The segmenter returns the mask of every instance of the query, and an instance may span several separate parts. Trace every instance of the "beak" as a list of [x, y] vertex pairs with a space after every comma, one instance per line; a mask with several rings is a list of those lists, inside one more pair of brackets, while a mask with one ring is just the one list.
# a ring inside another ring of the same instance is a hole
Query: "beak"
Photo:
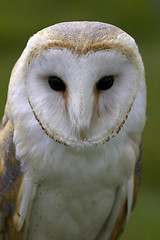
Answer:
[[86, 139], [87, 137], [87, 133], [90, 127], [92, 117], [93, 113], [93, 107], [94, 97], [93, 93], [91, 94], [89, 94], [85, 91], [75, 94], [70, 95], [70, 99], [69, 102], [70, 104], [68, 108], [69, 115], [71, 123], [74, 128], [74, 129], [82, 140]]

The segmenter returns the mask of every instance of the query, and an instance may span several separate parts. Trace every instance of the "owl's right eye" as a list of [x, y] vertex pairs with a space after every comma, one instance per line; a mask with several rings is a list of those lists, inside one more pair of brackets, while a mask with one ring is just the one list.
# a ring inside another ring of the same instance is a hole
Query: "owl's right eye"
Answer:
[[64, 83], [59, 77], [55, 76], [50, 76], [48, 80], [48, 82], [51, 88], [56, 91], [65, 91], [66, 87]]

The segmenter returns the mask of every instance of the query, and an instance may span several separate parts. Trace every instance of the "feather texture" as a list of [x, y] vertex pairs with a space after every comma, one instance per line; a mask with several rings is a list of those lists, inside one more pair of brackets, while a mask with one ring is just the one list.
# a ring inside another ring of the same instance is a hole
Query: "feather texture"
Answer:
[[26, 213], [28, 209], [29, 204], [30, 196], [32, 185], [28, 179], [26, 181], [25, 177], [22, 166], [21, 168], [21, 163], [15, 157], [15, 147], [13, 142], [13, 138], [14, 128], [12, 123], [8, 120], [5, 125], [1, 125], [0, 136], [0, 169], [1, 174], [0, 177], [0, 234], [0, 239], [17, 240], [24, 240], [26, 229]]
[[[111, 25], [97, 22], [74, 22], [57, 24], [40, 31], [31, 38], [17, 63], [12, 71], [4, 117], [0, 126], [0, 240], [62, 240], [116, 240], [124, 229], [136, 200], [138, 191], [141, 173], [141, 136], [145, 124], [146, 90], [143, 63], [134, 39], [120, 29]], [[55, 78], [64, 85], [64, 89], [57, 90], [49, 82]], [[113, 80], [112, 84], [103, 89], [97, 87], [104, 78]]]

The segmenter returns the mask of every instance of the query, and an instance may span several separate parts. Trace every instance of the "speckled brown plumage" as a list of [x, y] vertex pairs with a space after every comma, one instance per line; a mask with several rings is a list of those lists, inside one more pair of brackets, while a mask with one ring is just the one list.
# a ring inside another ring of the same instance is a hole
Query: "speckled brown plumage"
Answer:
[[0, 132], [0, 214], [1, 212], [0, 219], [0, 239], [17, 240], [21, 240], [23, 235], [23, 232], [24, 228], [18, 233], [14, 227], [13, 216], [14, 215], [17, 203], [17, 197], [23, 177], [23, 173], [21, 168], [20, 163], [15, 157], [15, 147], [13, 141], [13, 134], [14, 128], [11, 122], [7, 121], [5, 125], [0, 125], [2, 126]]

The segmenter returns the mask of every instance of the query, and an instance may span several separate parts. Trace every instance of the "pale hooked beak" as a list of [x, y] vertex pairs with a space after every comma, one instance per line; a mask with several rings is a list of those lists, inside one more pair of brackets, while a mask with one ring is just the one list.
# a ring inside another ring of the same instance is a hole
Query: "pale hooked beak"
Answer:
[[93, 113], [93, 106], [94, 98], [93, 94], [87, 95], [88, 94], [84, 92], [83, 94], [79, 93], [80, 94], [72, 94], [71, 98], [70, 96], [69, 106], [68, 110], [70, 119], [71, 122], [73, 127], [74, 127], [76, 132], [82, 140], [85, 140], [87, 137], [87, 133], [90, 127]]

